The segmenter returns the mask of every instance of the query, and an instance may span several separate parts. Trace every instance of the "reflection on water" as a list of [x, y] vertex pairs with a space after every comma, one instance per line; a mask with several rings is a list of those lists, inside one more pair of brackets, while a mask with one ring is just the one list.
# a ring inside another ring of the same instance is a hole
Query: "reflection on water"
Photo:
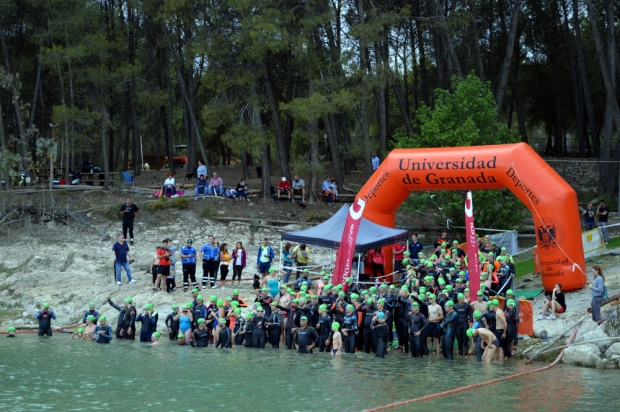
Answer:
[[[155, 411], [205, 410], [304, 411], [355, 411], [422, 396], [533, 369], [543, 365], [525, 365], [512, 361], [494, 365], [479, 364], [470, 360], [449, 362], [435, 359], [418, 360], [399, 354], [390, 354], [385, 360], [364, 354], [334, 358], [324, 353], [301, 355], [286, 350], [234, 348], [230, 350], [202, 349], [172, 346], [166, 341], [159, 348], [137, 342], [115, 341], [108, 346], [68, 340], [67, 336], [58, 334], [50, 339], [22, 335], [14, 339], [0, 339], [0, 410], [27, 411], [36, 409], [77, 411], [84, 410], [142, 410], [147, 407]], [[615, 384], [617, 372], [576, 368], [560, 365], [544, 372], [403, 408], [399, 410], [423, 409], [427, 411], [474, 408], [478, 411], [519, 410], [609, 410], [609, 406], [619, 404], [620, 397]]]

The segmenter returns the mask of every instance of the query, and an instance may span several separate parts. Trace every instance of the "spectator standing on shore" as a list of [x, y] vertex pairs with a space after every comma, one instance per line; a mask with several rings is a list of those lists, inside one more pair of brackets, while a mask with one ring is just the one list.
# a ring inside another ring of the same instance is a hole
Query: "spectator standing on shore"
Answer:
[[403, 253], [407, 248], [403, 241], [401, 239], [398, 243], [393, 246], [394, 266], [394, 271], [396, 272], [400, 272], [402, 268], [402, 262], [404, 257]]
[[376, 171], [378, 168], [380, 164], [380, 160], [376, 153], [374, 151], [371, 156], [372, 167], [373, 171]]
[[237, 287], [240, 287], [240, 284], [242, 272], [246, 265], [247, 258], [245, 249], [243, 247], [242, 242], [237, 242], [235, 248], [232, 253], [233, 270], [232, 285], [233, 287], [236, 278], [237, 280]]
[[606, 203], [604, 200], [600, 200], [596, 213], [598, 217], [598, 225], [600, 229], [604, 239], [605, 244], [608, 244], [609, 240], [608, 229], [607, 229], [609, 209], [606, 205]]
[[123, 218], [122, 228], [124, 237], [127, 238], [128, 231], [130, 236], [130, 243], [132, 246], [134, 242], [133, 225], [135, 216], [136, 217], [141, 213], [137, 205], [131, 203], [131, 197], [127, 197], [125, 204], [121, 206], [120, 213]]
[[119, 235], [118, 240], [113, 246], [112, 250], [113, 252], [113, 261], [114, 259], [116, 277], [117, 285], [121, 285], [121, 268], [125, 269], [126, 274], [128, 279], [128, 283], [135, 283], [136, 281], [132, 279], [128, 259], [127, 261], [128, 256], [130, 260], [133, 261], [132, 257], [129, 251], [129, 248], [127, 244], [123, 235]]
[[411, 235], [411, 241], [409, 245], [410, 258], [414, 260], [414, 263], [419, 264], [418, 253], [422, 252], [423, 248], [423, 247], [422, 243], [418, 240], [418, 235], [419, 234], [415, 233]]
[[600, 324], [601, 322], [601, 317], [600, 312], [601, 308], [601, 304], [605, 297], [605, 292], [606, 288], [605, 283], [605, 278], [602, 269], [599, 265], [595, 265], [592, 269], [594, 273], [594, 279], [593, 284], [589, 286], [592, 290], [592, 298], [591, 303], [592, 315], [592, 319], [596, 322]]
[[585, 231], [587, 231], [592, 230], [596, 228], [596, 223], [595, 218], [596, 212], [593, 207], [592, 203], [588, 203], [587, 207], [583, 210], [582, 214], [584, 217]]
[[183, 291], [186, 292], [189, 286], [189, 281], [191, 280], [193, 287], [197, 288], [198, 284], [196, 280], [196, 265], [197, 251], [193, 245], [193, 240], [188, 238], [186, 245], [181, 248], [179, 256], [182, 258], [183, 282]]
[[197, 177], [204, 176], [206, 177], [207, 175], [207, 169], [203, 161], [202, 160], [198, 160], [199, 167], [198, 165], [197, 169], [196, 174]]

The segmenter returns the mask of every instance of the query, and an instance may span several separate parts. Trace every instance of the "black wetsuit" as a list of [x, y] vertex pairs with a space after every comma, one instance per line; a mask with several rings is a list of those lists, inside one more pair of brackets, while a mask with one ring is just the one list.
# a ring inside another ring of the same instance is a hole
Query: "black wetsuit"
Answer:
[[155, 318], [147, 314], [141, 314], [135, 319], [141, 323], [140, 342], [151, 342], [151, 336], [153, 332], [153, 325], [155, 325]]
[[442, 353], [445, 358], [452, 360], [453, 358], [453, 350], [455, 337], [455, 333], [458, 315], [455, 311], [450, 312], [452, 313], [447, 313], [442, 321], [441, 320], [440, 326], [442, 330], [443, 335], [442, 336], [441, 343]]
[[319, 301], [319, 305], [324, 304], [329, 308], [335, 303], [336, 299], [336, 297], [335, 296], [331, 294], [326, 294], [328, 295], [320, 295], [318, 301]]
[[231, 348], [232, 346], [232, 337], [230, 329], [228, 326], [225, 326], [220, 329], [219, 333], [218, 342], [216, 346], [217, 349], [219, 347], [224, 348]]
[[506, 315], [507, 328], [506, 333], [506, 338], [504, 339], [505, 345], [504, 355], [511, 359], [512, 356], [512, 351], [510, 348], [510, 344], [517, 345], [518, 343], [518, 336], [519, 314], [516, 307], [507, 310]]
[[469, 321], [471, 320], [472, 314], [471, 306], [467, 302], [463, 302], [463, 304], [458, 303], [458, 300], [454, 306], [454, 310], [458, 315], [455, 333], [456, 339], [458, 343], [458, 352], [459, 356], [468, 355], [469, 347], [469, 339], [466, 333], [469, 326]]
[[180, 326], [180, 322], [178, 319], [176, 320], [173, 319], [179, 314], [177, 313], [171, 312], [173, 313], [168, 314], [165, 321], [166, 327], [170, 330], [169, 335], [169, 339], [174, 341], [175, 340], [176, 340], [179, 333]]
[[[97, 326], [96, 326], [94, 331], [93, 334], [97, 343], [105, 344], [109, 343], [112, 339], [112, 329], [109, 325], [103, 326], [99, 325]], [[104, 334], [99, 336], [98, 332], [103, 330]]]
[[157, 327], [159, 316], [158, 312], [156, 311], [152, 313], [152, 317], [156, 320], [155, 321], [152, 327], [152, 333], [156, 332], [157, 331]]
[[[398, 343], [402, 348], [405, 353], [409, 353], [409, 339], [408, 326], [406, 318], [407, 314], [411, 311], [411, 305], [408, 297], [404, 297], [398, 296], [395, 308], [395, 317], [396, 329], [398, 337]], [[389, 322], [388, 318], [385, 323]]]
[[356, 334], [355, 334], [358, 330], [358, 320], [357, 316], [355, 312], [350, 315], [345, 315], [342, 326], [342, 330], [347, 329], [347, 335], [342, 335], [343, 339], [344, 353], [355, 353]]
[[[476, 357], [478, 362], [482, 362], [482, 356], [484, 352], [484, 350], [481, 345], [482, 345], [482, 338], [478, 335], [473, 338], [473, 339], [475, 347], [475, 351]], [[485, 327], [484, 323], [480, 320], [479, 320], [475, 322], [474, 323], [472, 327], [474, 329], [483, 328]]]
[[299, 315], [296, 309], [295, 310], [292, 306], [288, 308], [278, 305], [277, 307], [281, 310], [287, 312], [287, 323], [285, 331], [285, 338], [286, 348], [290, 350], [293, 349], [293, 336], [292, 329], [299, 325]]
[[268, 320], [271, 324], [269, 327], [269, 334], [270, 342], [273, 348], [279, 348], [282, 320], [283, 316], [281, 311], [273, 311], [270, 319]]
[[235, 325], [233, 331], [234, 336], [235, 334], [234, 342], [236, 346], [238, 346], [242, 345], [244, 341], [245, 335], [240, 333], [240, 332], [244, 330], [245, 325], [246, 321], [246, 318], [240, 316], [236, 320]]
[[126, 311], [125, 314], [123, 328], [123, 338], [133, 340], [135, 339], [135, 333], [136, 329], [135, 324], [137, 314], [136, 309], [132, 304]]
[[[396, 310], [395, 309], [397, 303], [395, 295], [385, 294], [383, 297], [385, 300], [384, 306], [391, 314], [388, 325], [391, 332], [394, 328], [394, 318]], [[392, 344], [393, 338], [393, 333], [388, 333], [388, 342]]]
[[115, 334], [117, 339], [120, 339], [124, 337], [120, 335], [121, 330], [123, 330], [124, 320], [127, 309], [123, 306], [116, 305], [114, 302], [109, 299], [108, 298], [108, 302], [110, 306], [119, 311], [119, 314], [117, 322], [116, 332]]
[[97, 324], [99, 316], [99, 312], [95, 310], [92, 311], [90, 310], [85, 312], [83, 316], [82, 323], [86, 323], [87, 318], [88, 316], [92, 316], [96, 319], [92, 322], [95, 324]]
[[192, 332], [192, 336], [190, 342], [193, 347], [207, 347], [209, 343], [209, 336], [210, 334], [208, 328], [200, 329], [202, 328], [198, 327]]
[[252, 347], [264, 349], [266, 342], [266, 326], [265, 324], [268, 319], [264, 316], [259, 316], [253, 315], [252, 322], [254, 326], [253, 330], [252, 339]]
[[243, 343], [244, 347], [248, 347], [251, 348], [252, 346], [252, 339], [254, 328], [254, 324], [252, 320], [252, 319], [246, 321], [244, 331], [244, 341]]
[[[428, 325], [428, 321], [426, 317], [419, 311], [416, 313], [408, 316], [409, 324], [410, 343], [411, 357], [417, 357], [422, 358], [425, 353], [424, 349], [426, 342], [426, 338], [424, 332]], [[419, 336], [414, 335], [416, 332], [420, 332]]]
[[377, 346], [375, 356], [383, 358], [387, 354], [388, 334], [389, 332], [387, 323], [383, 322], [384, 323], [379, 323], [372, 326], [372, 331], [375, 339], [377, 343]]
[[297, 353], [313, 353], [311, 349], [307, 349], [307, 346], [313, 345], [316, 346], [319, 340], [319, 336], [317, 332], [314, 328], [310, 326], [306, 326], [305, 328], [298, 328], [294, 336], [294, 344], [298, 346]]
[[[358, 334], [356, 338], [356, 347], [358, 351], [363, 351], [364, 349], [364, 320], [363, 304], [358, 302], [355, 306], [355, 311], [358, 317], [358, 330]], [[361, 323], [359, 320], [362, 319]]]
[[373, 318], [376, 312], [376, 308], [372, 305], [365, 305], [361, 308], [364, 316], [363, 321], [363, 329], [364, 351], [369, 354], [371, 349], [376, 350], [376, 348], [372, 347], [373, 339]]
[[52, 336], [51, 320], [56, 319], [56, 315], [51, 311], [45, 312], [41, 311], [38, 312], [36, 317], [38, 318], [39, 324], [38, 336], [44, 336], [42, 335]]
[[328, 351], [329, 347], [326, 344], [326, 342], [329, 338], [331, 330], [331, 324], [333, 320], [332, 316], [330, 314], [326, 314], [320, 316], [317, 323], [319, 326], [319, 339], [318, 344], [320, 352]]

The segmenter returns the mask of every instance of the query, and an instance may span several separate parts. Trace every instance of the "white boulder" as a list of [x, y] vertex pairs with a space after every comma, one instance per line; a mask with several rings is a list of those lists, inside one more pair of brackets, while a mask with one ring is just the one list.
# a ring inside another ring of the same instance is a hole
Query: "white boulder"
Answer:
[[600, 358], [600, 352], [597, 346], [593, 344], [583, 344], [585, 345], [573, 346], [566, 349], [562, 358], [562, 362], [568, 364], [572, 364], [580, 366], [591, 367], [596, 367], [596, 363]]

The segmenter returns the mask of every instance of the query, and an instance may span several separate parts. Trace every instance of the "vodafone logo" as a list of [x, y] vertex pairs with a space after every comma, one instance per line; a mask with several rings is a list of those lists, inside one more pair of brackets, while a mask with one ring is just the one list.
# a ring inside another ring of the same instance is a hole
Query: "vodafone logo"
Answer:
[[467, 193], [467, 197], [465, 203], [465, 213], [467, 217], [472, 217], [473, 215], [473, 206], [472, 208], [473, 203], [472, 199], [472, 195], [471, 191], [468, 191]]
[[[352, 206], [349, 210], [349, 213], [352, 219], [357, 220], [359, 220], [362, 216], [364, 208], [365, 208], [366, 202], [360, 198]], [[356, 209], [355, 211], [356, 207], [357, 205], [357, 211]]]

